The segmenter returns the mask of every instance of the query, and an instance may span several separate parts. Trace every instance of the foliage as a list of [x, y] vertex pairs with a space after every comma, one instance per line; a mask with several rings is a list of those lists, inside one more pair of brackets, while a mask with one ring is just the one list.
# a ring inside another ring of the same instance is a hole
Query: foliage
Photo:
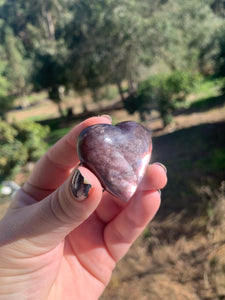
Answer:
[[31, 121], [25, 120], [26, 121], [18, 122], [14, 122], [12, 125], [17, 131], [16, 139], [23, 143], [24, 147], [26, 148], [28, 157], [27, 158], [28, 161], [35, 161], [43, 154], [44, 154], [47, 149], [47, 145], [44, 141], [44, 140], [49, 132], [49, 128], [41, 125], [37, 123]]
[[146, 33], [149, 41], [149, 46], [154, 50], [155, 59], [162, 60], [172, 69], [198, 69], [202, 70], [206, 69], [213, 64], [213, 58], [218, 52], [217, 32], [223, 23], [222, 19], [218, 17], [214, 14], [205, 0], [196, 1], [168, 0], [161, 8], [160, 10], [156, 10], [153, 16], [149, 21], [149, 29]]
[[47, 150], [47, 145], [44, 141], [44, 139], [48, 133], [49, 129], [33, 122], [29, 121], [17, 122], [10, 124], [4, 121], [0, 120], [0, 179], [4, 179], [12, 175], [16, 168], [24, 164], [28, 161], [35, 161]]
[[0, 178], [3, 179], [8, 176], [11, 175], [16, 166], [22, 165], [26, 160], [27, 156], [27, 152], [22, 143], [16, 139], [17, 131], [11, 126], [7, 123], [3, 121], [0, 121], [0, 146], [1, 144], [0, 151]]
[[12, 94], [21, 95], [25, 94], [27, 87], [26, 82], [29, 65], [25, 57], [25, 50], [22, 43], [20, 39], [14, 36], [12, 29], [5, 25], [4, 32], [4, 45], [7, 64], [5, 70], [5, 76], [10, 79], [10, 91]]
[[172, 114], [175, 109], [177, 101], [183, 101], [186, 95], [191, 92], [197, 82], [200, 80], [201, 76], [196, 73], [178, 71], [174, 71], [168, 75], [166, 74], [162, 74], [153, 76], [146, 80], [140, 83], [138, 87], [137, 92], [131, 95], [125, 102], [125, 107], [129, 113], [133, 114], [134, 112], [138, 111], [142, 120], [146, 119], [145, 118], [145, 113], [149, 114], [152, 109], [157, 109], [160, 113], [163, 120], [164, 126], [170, 123], [172, 119]]
[[[6, 54], [5, 59], [7, 63], [6, 76], [13, 90], [16, 95], [29, 91], [31, 82], [35, 91], [39, 85], [43, 89], [50, 85], [50, 92], [58, 86], [58, 78], [61, 73], [54, 67], [55, 75], [51, 78], [52, 73], [48, 74], [48, 66], [57, 61], [54, 57], [51, 62], [51, 58], [57, 51], [57, 44], [63, 45], [63, 42], [55, 37], [56, 26], [57, 20], [63, 19], [62, 12], [67, 13], [63, 5], [69, 1], [54, 0], [44, 1], [31, 1], [24, 3], [24, 1], [9, 0], [3, 3], [0, 7], [0, 38], [3, 42]], [[53, 101], [59, 102], [59, 98], [53, 97]], [[41, 83], [38, 80], [42, 76]], [[64, 47], [58, 47], [59, 50]], [[35, 78], [35, 81], [29, 82]], [[52, 81], [55, 84], [52, 86]]]
[[6, 63], [4, 60], [4, 51], [3, 47], [0, 46], [0, 117], [4, 118], [5, 116], [5, 112], [10, 108], [11, 104], [9, 100], [9, 94], [10, 84], [5, 74], [6, 67]]
[[137, 87], [137, 82], [147, 78], [154, 68], [155, 73], [159, 73], [159, 66], [166, 65], [167, 71], [184, 70], [188, 69], [195, 70], [205, 73], [214, 72], [216, 64], [223, 59], [223, 54], [220, 50], [221, 28], [224, 27], [223, 13], [224, 5], [223, 0], [196, 0], [185, 1], [179, 0], [145, 0], [141, 1], [133, 0], [95, 0], [91, 1], [81, 0], [40, 0], [36, 1], [9, 0], [0, 2], [0, 102], [1, 115], [12, 106], [13, 97], [23, 94], [27, 94], [30, 90], [47, 90], [49, 96], [58, 106], [59, 112], [63, 115], [61, 104], [64, 98], [64, 94], [70, 89], [74, 89], [82, 94], [87, 90], [92, 92], [93, 100], [99, 99], [99, 89], [111, 84], [116, 85], [123, 100], [124, 93], [121, 87], [125, 80], [128, 84], [128, 93], [133, 94]]
[[222, 17], [224, 18], [225, 16], [225, 1], [223, 0], [212, 0], [211, 7], [215, 14], [217, 14]]
[[223, 27], [221, 27], [218, 37], [219, 35], [219, 53], [217, 57], [216, 56], [217, 66], [217, 76], [221, 78], [224, 82], [223, 81], [222, 89], [221, 90], [224, 95], [225, 93], [225, 23]]
[[1, 71], [0, 73], [0, 117], [4, 118], [5, 116], [5, 112], [11, 107], [11, 103], [13, 103], [9, 101], [10, 96], [8, 96], [8, 92], [9, 84], [5, 76], [2, 76]]
[[48, 139], [48, 144], [49, 146], [53, 146], [56, 142], [70, 131], [73, 127], [74, 126], [71, 126], [63, 128], [56, 129], [58, 128], [51, 128], [51, 133]]
[[66, 35], [65, 39], [71, 51], [70, 61], [73, 62], [71, 78], [73, 78], [73, 84], [76, 90], [93, 89], [98, 88], [106, 84], [113, 83], [120, 84], [122, 80], [127, 79], [127, 80], [135, 78], [138, 72], [139, 56], [139, 52], [141, 52], [141, 41], [143, 38], [143, 23], [144, 21], [139, 13], [136, 1], [114, 1], [110, 0], [104, 1], [87, 1], [81, 0], [74, 3], [73, 18], [66, 28]]
[[29, 60], [26, 59], [25, 54], [25, 50], [23, 46], [22, 42], [19, 38], [15, 36], [11, 28], [4, 22], [0, 18], [0, 39], [1, 43], [0, 50], [0, 116], [5, 119], [5, 113], [12, 107], [14, 99], [18, 96], [23, 95], [28, 92], [29, 88], [28, 76], [29, 68]]
[[65, 87], [67, 87], [69, 82], [67, 72], [65, 57], [67, 56], [63, 52], [63, 48], [55, 53], [51, 53], [51, 51], [41, 52], [37, 51], [34, 66], [33, 64], [32, 80], [35, 91], [39, 91], [45, 89], [48, 91], [49, 100], [50, 99], [58, 105], [59, 112], [63, 117], [63, 112], [61, 107], [61, 103], [63, 99]]
[[220, 48], [219, 55], [217, 56], [218, 68], [218, 75], [224, 77], [225, 77], [225, 23], [223, 27], [221, 27], [221, 28], [219, 36], [219, 50]]

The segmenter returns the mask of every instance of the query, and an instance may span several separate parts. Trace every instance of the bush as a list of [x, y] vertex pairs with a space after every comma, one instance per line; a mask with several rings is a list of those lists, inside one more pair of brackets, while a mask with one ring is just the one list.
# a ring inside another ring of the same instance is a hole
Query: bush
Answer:
[[168, 76], [167, 81], [167, 85], [168, 85], [171, 92], [172, 93], [176, 95], [179, 95], [179, 93], [183, 93], [185, 95], [189, 94], [198, 83], [202, 80], [202, 75], [201, 77], [200, 73], [195, 73], [187, 71], [174, 71]]
[[8, 124], [7, 122], [0, 120], [0, 179], [2, 180], [6, 179], [11, 176], [17, 169], [19, 167], [24, 164], [28, 161], [35, 161], [47, 150], [47, 145], [44, 141], [44, 139], [47, 135], [49, 131], [48, 127], [45, 127], [30, 121], [16, 122], [12, 124]]
[[14, 95], [9, 93], [9, 83], [6, 78], [7, 77], [2, 76], [1, 73], [2, 69], [1, 62], [0, 60], [0, 117], [5, 118], [5, 115], [7, 111], [11, 108], [15, 97], [14, 96]]
[[47, 126], [43, 126], [37, 123], [31, 121], [25, 120], [26, 121], [18, 122], [14, 122], [12, 125], [13, 128], [17, 130], [17, 132], [16, 139], [23, 143], [27, 151], [28, 156], [27, 159], [29, 161], [35, 161], [46, 152], [48, 144], [44, 142], [44, 140], [49, 132], [49, 128]]
[[160, 113], [165, 127], [168, 124], [172, 121], [172, 115], [176, 107], [176, 103], [179, 101], [183, 101], [188, 93], [190, 93], [197, 83], [201, 80], [201, 76], [197, 74], [186, 71], [174, 71], [168, 75], [166, 74], [161, 74], [153, 76], [143, 82], [139, 83], [137, 92], [129, 96], [125, 103], [125, 107], [129, 113], [139, 112], [142, 122], [145, 118], [145, 115], [150, 113], [152, 109], [157, 109]]
[[0, 158], [0, 178], [1, 180], [6, 179], [14, 173], [17, 168], [25, 163], [27, 159], [27, 153], [26, 149], [20, 141], [15, 140], [14, 143], [4, 144], [6, 145], [1, 146], [0, 153], [1, 157]]

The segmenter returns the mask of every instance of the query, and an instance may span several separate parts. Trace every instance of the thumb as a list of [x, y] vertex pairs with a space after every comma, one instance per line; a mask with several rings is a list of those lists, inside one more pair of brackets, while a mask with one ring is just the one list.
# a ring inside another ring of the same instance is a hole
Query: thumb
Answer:
[[39, 239], [38, 243], [57, 244], [70, 232], [73, 230], [86, 220], [94, 211], [97, 207], [102, 197], [102, 188], [97, 178], [87, 169], [81, 166], [75, 170], [63, 185], [59, 187], [56, 191], [37, 204], [39, 206], [37, 219], [39, 219], [38, 231], [40, 231]]
[[[41, 201], [33, 204], [12, 209], [10, 213], [14, 215], [7, 219], [13, 220], [14, 234], [13, 240], [22, 237], [32, 242], [37, 246], [49, 250], [55, 247], [72, 231], [87, 219], [94, 211], [97, 207], [102, 197], [102, 188], [98, 180], [93, 173], [81, 166], [73, 171], [71, 175], [58, 189]], [[33, 202], [27, 198], [31, 197], [22, 191], [24, 200], [28, 204]], [[21, 194], [17, 196], [21, 198]]]

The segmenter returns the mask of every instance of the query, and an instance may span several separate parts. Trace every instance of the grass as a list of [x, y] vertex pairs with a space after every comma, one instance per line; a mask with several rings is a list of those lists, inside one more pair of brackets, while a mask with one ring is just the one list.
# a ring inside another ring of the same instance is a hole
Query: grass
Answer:
[[220, 95], [216, 96], [212, 96], [207, 98], [203, 98], [191, 103], [189, 107], [192, 110], [197, 110], [195, 111], [203, 110], [207, 110], [214, 107], [218, 106], [222, 106], [225, 102], [225, 95]]
[[44, 98], [45, 100], [48, 96], [46, 91], [42, 91], [38, 93], [34, 93], [21, 97], [17, 98], [14, 104], [14, 107], [22, 105], [20, 106], [26, 105], [24, 106], [30, 105], [34, 105], [43, 100]]
[[221, 90], [223, 83], [224, 82], [222, 78], [218, 78], [210, 76], [209, 77], [205, 77], [198, 85], [197, 84], [194, 90], [195, 97], [195, 101], [201, 100], [203, 98], [207, 98], [217, 96], [221, 94]]
[[212, 150], [207, 157], [200, 158], [196, 163], [196, 166], [201, 169], [208, 173], [211, 173], [217, 171], [224, 171], [225, 169], [225, 148], [220, 148], [216, 146]]
[[73, 127], [74, 126], [70, 126], [70, 127], [61, 128], [59, 129], [55, 129], [51, 130], [51, 131], [47, 139], [47, 140], [49, 147], [50, 147], [55, 144], [58, 140], [68, 133]]
[[221, 189], [217, 194], [212, 194], [210, 189], [207, 193], [208, 201], [215, 204], [211, 209], [210, 216], [204, 216], [204, 222], [199, 218], [193, 217], [185, 220], [183, 213], [171, 214], [165, 218], [154, 219], [129, 251], [129, 254], [125, 256], [118, 265], [113, 274], [112, 280], [100, 300], [119, 299], [123, 300], [148, 299], [156, 300], [167, 299], [182, 299], [191, 300], [203, 299], [214, 300], [224, 299], [223, 295], [219, 292], [220, 283], [224, 285], [225, 275], [224, 271], [225, 267], [224, 260], [225, 251], [224, 240], [224, 218], [225, 200], [224, 193]]
[[197, 84], [192, 93], [188, 96], [187, 97], [184, 103], [181, 103], [178, 105], [187, 109], [190, 108], [203, 108], [208, 106], [209, 102], [213, 105], [214, 105], [213, 101], [221, 101], [220, 96], [221, 98], [221, 92], [224, 82], [224, 80], [220, 78], [210, 77], [205, 77], [204, 79]]
[[208, 124], [204, 124], [183, 129], [154, 138], [153, 141], [154, 148], [153, 153], [154, 161], [159, 161], [165, 164], [168, 170], [168, 184], [163, 193], [165, 200], [163, 203], [163, 212], [172, 211], [179, 211], [185, 209], [188, 213], [192, 214], [198, 210], [202, 200], [199, 194], [199, 188], [203, 185], [210, 185], [212, 189], [216, 189], [224, 178], [225, 154], [225, 142], [223, 133], [225, 130], [225, 124], [221, 122], [222, 123]]
[[94, 101], [98, 102], [105, 99], [109, 101], [118, 98], [118, 90], [116, 86], [114, 85], [107, 85], [99, 90], [98, 93], [94, 94], [93, 95]]
[[[43, 117], [43, 115], [38, 115], [34, 116], [31, 116], [25, 119], [36, 122], [41, 121], [47, 117]], [[48, 115], [48, 118], [52, 118], [55, 117], [55, 114], [52, 114]]]

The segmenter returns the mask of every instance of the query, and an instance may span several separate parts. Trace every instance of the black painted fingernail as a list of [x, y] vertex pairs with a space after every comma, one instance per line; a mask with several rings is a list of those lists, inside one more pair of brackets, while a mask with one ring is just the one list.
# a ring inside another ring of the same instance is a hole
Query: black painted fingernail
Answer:
[[89, 191], [91, 188], [92, 187], [90, 183], [84, 178], [79, 169], [77, 169], [74, 174], [72, 180], [71, 185], [71, 189], [73, 194], [78, 201], [82, 201], [86, 199], [88, 196]]
[[165, 173], [167, 173], [167, 168], [161, 163], [158, 162], [154, 163], [160, 166], [164, 169]]

